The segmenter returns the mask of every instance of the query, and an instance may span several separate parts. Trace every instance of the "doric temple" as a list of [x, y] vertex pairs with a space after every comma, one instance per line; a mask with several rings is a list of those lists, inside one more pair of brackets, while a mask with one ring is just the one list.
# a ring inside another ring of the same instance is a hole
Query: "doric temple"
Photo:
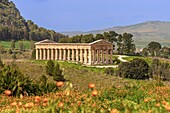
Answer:
[[57, 43], [53, 41], [46, 39], [48, 40], [45, 40], [35, 43], [36, 47], [36, 60], [56, 60], [74, 62], [78, 62], [86, 65], [105, 64], [112, 64], [112, 57], [113, 49], [113, 45], [112, 43], [102, 39], [95, 41], [91, 43]]

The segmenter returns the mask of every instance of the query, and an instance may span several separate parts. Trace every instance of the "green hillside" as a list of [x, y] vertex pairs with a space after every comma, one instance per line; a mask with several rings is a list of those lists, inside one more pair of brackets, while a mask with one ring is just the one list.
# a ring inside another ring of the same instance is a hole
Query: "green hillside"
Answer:
[[62, 32], [66, 35], [73, 36], [79, 34], [89, 34], [89, 33], [93, 34], [97, 34], [109, 31], [115, 31], [117, 33], [121, 34], [125, 32], [127, 32], [133, 34], [134, 37], [133, 38], [137, 47], [145, 47], [149, 42], [153, 41], [157, 41], [161, 43], [161, 44], [166, 46], [170, 46], [170, 22], [154, 21], [149, 21], [147, 22], [146, 22], [138, 24], [126, 26], [123, 26], [113, 27], [101, 30], [96, 30], [85, 32]]
[[8, 0], [0, 0], [0, 35], [0, 40], [11, 40], [11, 39], [15, 40], [19, 40], [23, 39], [28, 40], [37, 40], [35, 41], [46, 39], [46, 38], [51, 39], [57, 41], [58, 41], [59, 38], [65, 37], [65, 36], [61, 34], [56, 32], [53, 30], [48, 30], [44, 28], [40, 27], [30, 20], [23, 19], [25, 18], [21, 16], [19, 10], [18, 10], [13, 2]]

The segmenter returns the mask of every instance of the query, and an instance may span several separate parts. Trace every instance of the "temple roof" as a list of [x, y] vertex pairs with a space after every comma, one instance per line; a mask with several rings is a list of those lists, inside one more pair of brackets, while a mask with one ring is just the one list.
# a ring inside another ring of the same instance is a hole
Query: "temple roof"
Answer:
[[34, 44], [40, 44], [51, 43], [55, 43], [57, 42], [47, 39], [40, 41]]
[[67, 44], [76, 45], [88, 45], [101, 44], [112, 44], [112, 43], [106, 40], [102, 39], [100, 39], [90, 43], [58, 43], [54, 41], [47, 39], [40, 41], [36, 43], [35, 44], [35, 45], [40, 44], [58, 44], [69, 45]]

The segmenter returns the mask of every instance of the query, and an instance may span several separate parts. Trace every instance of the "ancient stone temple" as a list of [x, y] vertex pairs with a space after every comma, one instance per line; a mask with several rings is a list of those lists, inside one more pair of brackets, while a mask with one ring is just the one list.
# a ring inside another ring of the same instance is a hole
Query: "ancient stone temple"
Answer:
[[53, 41], [46, 39], [48, 40], [45, 40], [35, 43], [36, 47], [36, 60], [56, 60], [73, 62], [77, 62], [88, 65], [103, 64], [111, 64], [112, 62], [112, 56], [113, 48], [113, 44], [107, 41], [102, 39], [95, 41], [91, 43], [57, 43]]

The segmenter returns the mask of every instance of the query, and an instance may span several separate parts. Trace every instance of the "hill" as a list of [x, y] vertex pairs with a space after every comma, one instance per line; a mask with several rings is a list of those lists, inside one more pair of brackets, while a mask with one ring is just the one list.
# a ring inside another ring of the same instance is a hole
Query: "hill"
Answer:
[[82, 31], [76, 32], [62, 32], [66, 35], [73, 36], [73, 35], [82, 34], [90, 34], [88, 33], [95, 34], [102, 33], [106, 31], [114, 31], [121, 34], [125, 32], [126, 32], [130, 33], [134, 35], [134, 39], [137, 46], [139, 47], [143, 47], [149, 43], [151, 41], [158, 41], [163, 45], [170, 46], [170, 22], [154, 21], [148, 21], [146, 22], [145, 22], [133, 25], [125, 26], [121, 26], [108, 28], [100, 30], [96, 30], [85, 32], [80, 32]]
[[53, 40], [58, 41], [58, 39], [65, 36], [61, 34], [56, 32], [53, 30], [48, 30], [44, 28], [40, 27], [30, 20], [25, 20], [24, 17], [21, 16], [19, 10], [18, 10], [13, 2], [8, 0], [0, 0], [0, 40], [12, 40], [10, 39], [19, 40], [23, 39], [28, 40], [36, 40], [36, 41], [45, 39], [46, 38], [52, 39]]

